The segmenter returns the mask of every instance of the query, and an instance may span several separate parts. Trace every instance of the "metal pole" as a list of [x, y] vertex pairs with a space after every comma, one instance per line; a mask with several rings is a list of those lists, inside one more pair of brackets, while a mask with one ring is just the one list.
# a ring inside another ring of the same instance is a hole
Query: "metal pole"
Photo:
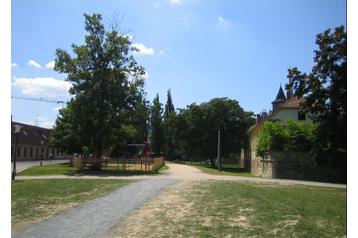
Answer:
[[15, 133], [15, 154], [13, 164], [12, 179], [13, 180], [15, 180], [16, 172], [16, 167], [17, 151], [18, 135], [18, 133]]
[[220, 172], [221, 170], [221, 156], [220, 152], [221, 142], [221, 133], [219, 128], [218, 133], [218, 145], [217, 149], [218, 153], [217, 151], [218, 161], [218, 168]]

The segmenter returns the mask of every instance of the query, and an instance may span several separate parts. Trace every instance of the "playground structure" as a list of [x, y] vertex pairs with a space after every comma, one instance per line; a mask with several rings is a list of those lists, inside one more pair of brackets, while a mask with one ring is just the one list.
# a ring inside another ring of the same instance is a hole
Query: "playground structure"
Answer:
[[[127, 147], [128, 148], [123, 155], [117, 158], [104, 157], [100, 159], [93, 157], [76, 157], [72, 159], [72, 165], [77, 168], [81, 169], [85, 167], [92, 167], [96, 164], [101, 163], [101, 167], [105, 170], [118, 171], [153, 171], [159, 169], [164, 163], [164, 157], [154, 158], [150, 157], [149, 143], [144, 143], [142, 144], [128, 144]], [[140, 151], [137, 149], [140, 148]]]

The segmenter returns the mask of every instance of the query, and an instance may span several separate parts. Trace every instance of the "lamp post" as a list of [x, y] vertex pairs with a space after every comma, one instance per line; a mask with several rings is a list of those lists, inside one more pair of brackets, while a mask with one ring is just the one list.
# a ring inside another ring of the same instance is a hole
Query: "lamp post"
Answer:
[[13, 127], [15, 127], [14, 131], [15, 135], [15, 153], [13, 165], [12, 178], [12, 180], [15, 180], [16, 172], [16, 166], [17, 152], [18, 136], [19, 132], [20, 133], [22, 126], [20, 125], [16, 125]]
[[[42, 166], [42, 162], [44, 155], [44, 151], [42, 154], [41, 152], [40, 165], [41, 166]], [[40, 141], [41, 145], [42, 146], [43, 146], [44, 142], [45, 141]], [[42, 148], [43, 150], [43, 147], [41, 147]]]

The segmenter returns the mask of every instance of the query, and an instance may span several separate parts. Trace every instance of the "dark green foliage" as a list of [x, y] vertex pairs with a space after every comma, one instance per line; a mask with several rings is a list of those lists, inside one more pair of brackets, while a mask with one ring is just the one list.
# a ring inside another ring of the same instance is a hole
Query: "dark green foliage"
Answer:
[[100, 14], [85, 15], [85, 28], [88, 33], [85, 37], [85, 43], [81, 45], [72, 44], [73, 56], [61, 49], [56, 49], [55, 71], [67, 74], [66, 80], [72, 83], [70, 91], [74, 98], [68, 103], [66, 108], [60, 111], [60, 115], [56, 122], [53, 144], [71, 152], [80, 152], [82, 145], [89, 146], [91, 152], [99, 156], [117, 151], [128, 141], [138, 139], [142, 142], [146, 134], [147, 108], [144, 98], [143, 86], [144, 82], [142, 77], [144, 70], [134, 59], [130, 54], [132, 50], [129, 38], [113, 29], [106, 31]]
[[151, 140], [151, 151], [157, 154], [161, 153], [163, 151], [164, 139], [164, 138], [162, 113], [163, 113], [162, 105], [159, 100], [159, 95], [157, 94], [153, 101], [153, 104], [151, 108], [151, 125], [152, 129]]
[[274, 121], [265, 121], [262, 126], [262, 130], [261, 131], [258, 140], [257, 151], [260, 155], [266, 152], [277, 151], [290, 151], [303, 152], [311, 150], [315, 134], [315, 126], [310, 122], [300, 122], [289, 119], [284, 122]]
[[167, 93], [167, 102], [165, 106], [163, 125], [165, 141], [164, 148], [168, 159], [172, 159], [172, 157], [176, 149], [174, 140], [175, 134], [174, 136], [175, 128], [175, 120], [176, 114], [171, 95], [171, 90], [169, 89]]
[[304, 111], [310, 113], [312, 119], [317, 125], [317, 135], [314, 148], [317, 153], [323, 155], [332, 154], [336, 152], [346, 152], [347, 142], [347, 35], [343, 26], [336, 28], [333, 32], [329, 29], [322, 33], [317, 35], [316, 42], [319, 48], [315, 52], [314, 61], [315, 63], [312, 69], [308, 74], [300, 72], [297, 68], [289, 69], [288, 78], [290, 79], [290, 83], [286, 85], [287, 89], [294, 89], [296, 96], [305, 96]]
[[247, 137], [247, 129], [254, 123], [254, 119], [252, 117], [252, 113], [246, 112], [242, 109], [237, 101], [226, 98], [215, 98], [206, 103], [203, 103], [199, 105], [193, 104], [189, 105], [186, 109], [181, 110], [175, 119], [175, 136], [174, 140], [183, 155], [192, 158], [205, 160], [209, 159], [214, 167], [217, 154], [217, 138], [218, 130], [221, 129], [221, 153], [224, 158], [234, 153], [238, 153], [245, 145]]

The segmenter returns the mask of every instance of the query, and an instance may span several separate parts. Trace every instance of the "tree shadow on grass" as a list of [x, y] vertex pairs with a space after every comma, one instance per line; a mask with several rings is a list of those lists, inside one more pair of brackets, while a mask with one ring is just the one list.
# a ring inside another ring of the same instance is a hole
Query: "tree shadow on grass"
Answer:
[[161, 174], [156, 170], [151, 171], [131, 170], [123, 170], [111, 169], [103, 168], [100, 170], [96, 170], [89, 168], [83, 168], [85, 169], [78, 170], [73, 172], [65, 173], [65, 175], [72, 176], [98, 176], [102, 177], [115, 176], [128, 176], [147, 175], [156, 175]]

